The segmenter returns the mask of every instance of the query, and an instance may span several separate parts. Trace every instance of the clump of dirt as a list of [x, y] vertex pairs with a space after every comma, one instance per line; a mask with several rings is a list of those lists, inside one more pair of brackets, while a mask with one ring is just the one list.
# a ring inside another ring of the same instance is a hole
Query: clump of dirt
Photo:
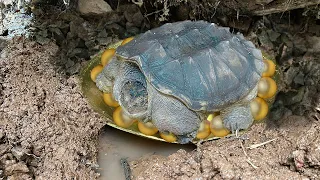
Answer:
[[[148, 179], [179, 179], [183, 180], [192, 179], [300, 179], [305, 178], [316, 179], [320, 179], [320, 136], [320, 126], [319, 121], [312, 120], [297, 116], [291, 116], [276, 123], [267, 125], [262, 123], [254, 125], [246, 134], [249, 139], [226, 138], [216, 141], [208, 142], [198, 146], [198, 149], [190, 153], [183, 150], [178, 151], [178, 152], [167, 157], [155, 157], [151, 156], [137, 161], [130, 162], [134, 176], [132, 177], [139, 180]], [[268, 142], [265, 144], [254, 148], [254, 145], [258, 144]]]
[[10, 178], [17, 177], [23, 175], [27, 178], [50, 179], [96, 179], [99, 175], [94, 171], [98, 166], [96, 161], [97, 147], [97, 139], [100, 128], [106, 123], [89, 106], [81, 93], [77, 76], [66, 76], [62, 73], [57, 71], [56, 58], [59, 53], [58, 46], [51, 42], [42, 46], [34, 42], [31, 42], [23, 38], [16, 38], [1, 52], [0, 67], [1, 101], [0, 108], [0, 128], [1, 132], [0, 157], [0, 163], [1, 175]]

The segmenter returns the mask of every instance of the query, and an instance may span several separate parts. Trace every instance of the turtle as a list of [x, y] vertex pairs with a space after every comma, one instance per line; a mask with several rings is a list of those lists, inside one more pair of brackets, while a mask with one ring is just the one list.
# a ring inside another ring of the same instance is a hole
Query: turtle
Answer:
[[[214, 126], [223, 128], [228, 132], [236, 132], [250, 127], [255, 119], [263, 119], [266, 115], [266, 111], [261, 109], [267, 105], [264, 100], [274, 96], [276, 87], [275, 82], [270, 78], [274, 73], [274, 64], [269, 60], [264, 60], [261, 51], [250, 41], [246, 40], [241, 33], [233, 34], [228, 27], [221, 27], [207, 21], [186, 21], [167, 23], [128, 40], [111, 53], [113, 55], [105, 66], [101, 66], [93, 79], [99, 89], [106, 94], [112, 94], [110, 98], [117, 104], [121, 106], [122, 119], [133, 119], [138, 120], [142, 127], [148, 127], [160, 132], [162, 138], [168, 141], [176, 141], [182, 144], [188, 143], [198, 137], [201, 128], [206, 120], [219, 119], [213, 122]], [[175, 138], [169, 140], [167, 134], [173, 134]]]

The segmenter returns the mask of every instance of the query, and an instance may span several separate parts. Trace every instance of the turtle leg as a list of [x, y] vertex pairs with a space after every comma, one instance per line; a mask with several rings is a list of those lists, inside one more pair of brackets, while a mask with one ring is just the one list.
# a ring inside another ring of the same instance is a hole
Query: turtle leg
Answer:
[[253, 117], [251, 113], [250, 105], [248, 104], [244, 104], [240, 105], [235, 105], [225, 109], [225, 110], [221, 112], [221, 114], [224, 124], [225, 127], [234, 133], [238, 130], [245, 129], [249, 128], [249, 127], [253, 122]]
[[154, 125], [158, 128], [160, 132], [170, 132], [176, 135], [178, 139], [179, 143], [183, 144], [188, 143], [194, 139], [195, 137], [201, 121], [198, 115], [194, 111], [190, 110], [187, 106], [177, 99], [171, 96], [166, 95], [161, 93], [155, 89], [152, 85], [148, 84], [148, 96], [150, 100], [149, 102], [148, 113], [151, 115], [151, 119]]
[[148, 102], [148, 98], [147, 87], [145, 77], [141, 72], [139, 68], [134, 64], [126, 61], [122, 61], [118, 70], [118, 73], [114, 81], [113, 94], [116, 101], [118, 101], [123, 110], [123, 112], [131, 118], [144, 119], [147, 113]]
[[113, 83], [116, 76], [117, 78], [119, 68], [121, 63], [116, 57], [113, 57], [109, 63], [104, 67], [103, 71], [99, 74], [98, 75], [96, 79], [96, 85], [99, 89], [105, 93], [111, 93], [113, 88]]

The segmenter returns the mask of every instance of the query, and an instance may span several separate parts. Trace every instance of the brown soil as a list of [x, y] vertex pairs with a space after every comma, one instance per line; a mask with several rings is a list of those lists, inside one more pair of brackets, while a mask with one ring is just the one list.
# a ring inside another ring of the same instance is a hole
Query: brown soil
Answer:
[[[0, 147], [8, 147], [0, 150], [0, 166], [4, 171], [5, 176], [10, 176], [18, 178], [23, 172], [25, 177], [40, 179], [96, 179], [99, 175], [93, 170], [96, 168], [97, 152], [97, 139], [99, 130], [104, 124], [100, 116], [91, 110], [81, 93], [77, 76], [73, 76], [67, 77], [62, 74], [57, 72], [57, 67], [51, 63], [56, 62], [55, 58], [59, 52], [58, 48], [55, 44], [51, 43], [47, 45], [41, 46], [33, 42], [26, 41], [22, 38], [18, 38], [2, 51], [0, 62], [0, 79], [2, 86], [1, 94], [0, 129], [3, 135]], [[10, 165], [15, 163], [20, 160], [23, 166], [27, 165], [29, 169], [22, 171], [17, 168], [10, 172]], [[22, 159], [13, 152], [16, 147], [22, 150], [19, 152], [27, 154], [27, 157]]]
[[[320, 125], [319, 121], [310, 120], [299, 116], [291, 116], [279, 122], [268, 125], [264, 123], [255, 125], [244, 135], [249, 138], [247, 140], [232, 138], [222, 139], [217, 141], [207, 142], [199, 146], [198, 149], [190, 153], [182, 150], [167, 157], [152, 156], [144, 158], [140, 160], [131, 162], [131, 166], [133, 171], [133, 178], [138, 180], [153, 179], [179, 179], [183, 180], [192, 179], [309, 179], [320, 179]], [[246, 148], [254, 145], [269, 141], [273, 141], [253, 149]]]
[[[84, 49], [82, 43], [91, 41], [91, 36], [96, 37], [96, 26], [87, 26], [88, 21], [73, 15], [69, 17], [73, 28], [61, 27], [61, 30], [76, 31], [65, 39], [58, 41], [59, 37], [55, 37], [56, 43], [63, 42], [60, 48], [52, 42], [47, 43], [51, 37], [47, 36], [43, 39], [38, 39], [38, 43], [16, 37], [1, 53], [0, 66], [0, 178], [15, 179], [96, 179], [100, 176], [96, 171], [98, 167], [97, 163], [98, 139], [99, 131], [105, 124], [104, 120], [91, 109], [81, 92], [77, 73], [81, 65], [76, 56], [80, 56], [83, 51], [99, 50], [100, 46], [96, 49], [96, 43], [92, 49]], [[320, 179], [320, 141], [319, 104], [320, 100], [313, 102], [319, 95], [319, 53], [319, 21], [306, 18], [291, 17], [289, 13], [283, 13], [289, 15], [289, 20], [284, 17], [279, 19], [280, 14], [254, 21], [250, 18], [249, 22], [234, 27], [245, 31], [255, 44], [259, 44], [261, 49], [275, 56], [284, 73], [281, 92], [283, 104], [279, 106], [280, 115], [286, 114], [304, 114], [306, 107], [314, 109], [318, 108], [318, 114], [312, 115], [316, 120], [302, 116], [288, 116], [280, 120], [270, 120], [266, 123], [254, 125], [245, 135], [250, 139], [242, 139], [228, 138], [199, 144], [198, 149], [191, 152], [181, 150], [167, 157], [161, 156], [146, 156], [139, 160], [130, 162], [133, 179], [314, 179]], [[64, 51], [71, 51], [75, 49], [80, 50], [69, 54], [77, 54], [71, 59], [76, 62], [77, 68], [71, 72], [66, 72], [74, 67], [73, 63], [67, 67]], [[114, 32], [124, 34], [128, 29], [120, 28], [127, 23], [119, 23], [117, 19], [124, 19], [120, 12], [121, 18], [115, 15]], [[233, 21], [215, 16], [222, 25], [230, 25]], [[267, 142], [273, 141], [253, 149], [247, 149], [252, 145]], [[272, 1], [264, 0], [265, 5], [277, 5], [276, 1]], [[303, 96], [299, 95], [301, 87], [305, 88]], [[196, 19], [191, 17], [192, 12], [187, 11], [187, 18]], [[215, 13], [211, 8], [204, 6], [210, 13]], [[218, 7], [223, 10], [223, 3]], [[297, 12], [301, 16], [305, 12]], [[78, 22], [86, 27], [78, 26]], [[39, 42], [47, 42], [40, 46]], [[254, 4], [256, 8], [261, 5]], [[63, 17], [63, 13], [57, 13]], [[212, 18], [212, 14], [206, 14]], [[289, 24], [295, 20], [295, 24]], [[104, 43], [110, 43], [108, 39]], [[89, 57], [86, 53], [83, 57]], [[101, 18], [105, 21], [110, 20]]]

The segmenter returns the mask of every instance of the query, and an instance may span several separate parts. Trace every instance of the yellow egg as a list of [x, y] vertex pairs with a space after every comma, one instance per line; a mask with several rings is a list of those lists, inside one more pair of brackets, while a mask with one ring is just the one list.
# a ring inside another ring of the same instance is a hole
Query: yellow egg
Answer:
[[271, 78], [269, 77], [262, 77], [258, 84], [258, 96], [265, 99], [271, 98], [276, 94], [277, 88], [276, 82]]
[[210, 134], [211, 133], [210, 130], [210, 122], [206, 120], [205, 120], [201, 122], [196, 136], [197, 139], [203, 139], [207, 138]]
[[121, 44], [121, 45], [125, 45], [126, 44], [134, 39], [134, 37], [131, 37], [124, 39]]
[[222, 117], [221, 119], [221, 115], [217, 115], [219, 116], [215, 116], [210, 122], [210, 128], [218, 129], [222, 129], [225, 128], [223, 122]]
[[268, 113], [268, 105], [262, 98], [258, 97], [256, 97], [250, 104], [251, 111], [252, 115], [255, 120], [261, 120], [266, 117], [266, 116]]
[[177, 139], [177, 137], [172, 133], [160, 133], [160, 137], [164, 139], [166, 141], [171, 143], [176, 141]]
[[157, 133], [158, 131], [158, 129], [150, 122], [145, 123], [139, 122], [138, 123], [138, 128], [140, 132], [146, 135], [152, 136], [153, 135]]
[[109, 106], [113, 107], [117, 107], [119, 106], [118, 102], [114, 100], [113, 95], [110, 93], [103, 93], [103, 99], [105, 103]]
[[216, 116], [211, 120], [210, 125], [210, 130], [212, 134], [216, 137], [223, 137], [229, 134], [231, 132], [226, 128], [224, 126], [223, 121], [221, 115], [217, 115], [219, 116]]
[[104, 51], [101, 56], [101, 62], [102, 66], [105, 66], [110, 60], [114, 55], [116, 50], [114, 49], [108, 49]]
[[213, 114], [209, 114], [207, 118], [207, 121], [211, 122], [213, 118], [221, 114], [218, 112], [214, 112]]
[[268, 77], [266, 76], [270, 77], [274, 75], [276, 68], [276, 66], [274, 62], [270, 60], [264, 60], [265, 68], [265, 69], [262, 75], [264, 77]]
[[211, 132], [214, 136], [215, 137], [224, 137], [228, 135], [229, 133], [230, 135], [230, 131], [229, 130], [225, 128], [221, 129], [216, 129], [212, 128], [211, 131]]
[[120, 127], [127, 128], [131, 126], [136, 120], [130, 118], [122, 113], [122, 111], [121, 107], [119, 107], [114, 111], [113, 116], [114, 123]]
[[90, 76], [93, 82], [94, 81], [95, 83], [97, 75], [103, 70], [103, 66], [102, 65], [98, 65], [92, 69], [91, 72]]

